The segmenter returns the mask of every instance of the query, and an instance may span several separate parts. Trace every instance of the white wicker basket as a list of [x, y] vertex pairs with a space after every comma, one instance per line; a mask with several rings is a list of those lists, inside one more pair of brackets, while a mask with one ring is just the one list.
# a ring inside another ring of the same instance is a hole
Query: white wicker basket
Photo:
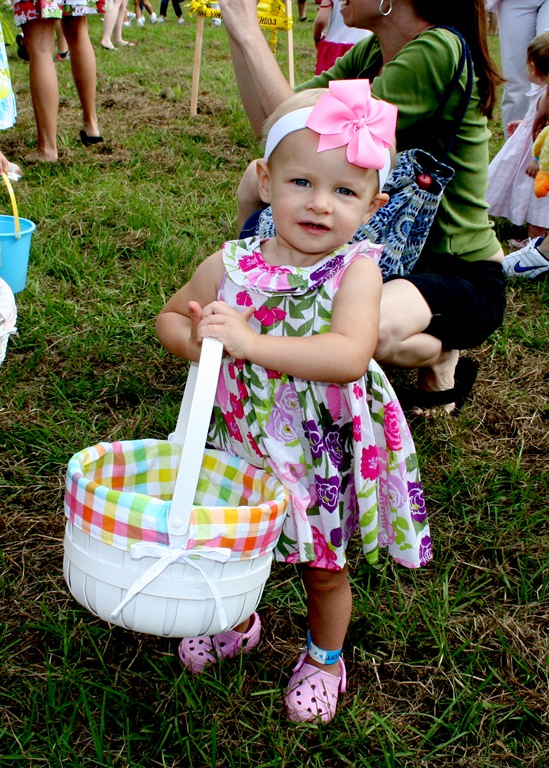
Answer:
[[0, 366], [5, 358], [9, 337], [16, 332], [16, 328], [17, 310], [14, 295], [9, 285], [4, 280], [0, 278]]
[[[270, 572], [273, 553], [288, 505], [288, 492], [273, 476], [219, 451], [204, 450], [223, 347], [214, 339], [205, 339], [199, 366], [191, 365], [175, 433], [168, 441], [130, 441], [113, 444], [104, 443], [74, 455], [68, 465], [65, 500], [67, 521], [64, 545], [64, 576], [71, 592], [78, 602], [104, 620], [135, 631], [170, 637], [188, 637], [219, 633], [239, 623], [255, 610]], [[240, 495], [239, 487], [231, 487], [234, 477], [246, 476], [241, 503], [231, 506], [212, 496], [216, 486], [208, 467], [219, 461], [231, 470], [221, 480], [222, 496]], [[226, 546], [224, 517], [236, 522], [230, 529], [250, 531], [234, 541], [241, 542], [255, 541], [256, 549], [237, 551]], [[127, 471], [126, 457], [149, 451], [152, 463], [135, 462], [136, 472]], [[140, 532], [138, 536], [131, 512], [132, 505], [139, 507]], [[147, 494], [147, 471], [153, 478], [152, 485], [159, 492]], [[211, 541], [200, 533], [211, 530]]]

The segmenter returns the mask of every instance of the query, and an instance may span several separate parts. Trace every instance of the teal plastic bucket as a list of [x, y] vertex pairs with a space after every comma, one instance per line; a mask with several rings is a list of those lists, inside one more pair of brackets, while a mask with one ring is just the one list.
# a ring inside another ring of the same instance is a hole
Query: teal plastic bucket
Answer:
[[16, 233], [15, 217], [8, 215], [0, 215], [0, 276], [10, 287], [14, 294], [21, 292], [25, 287], [26, 283], [32, 234], [36, 227], [34, 222], [19, 217], [20, 232]]

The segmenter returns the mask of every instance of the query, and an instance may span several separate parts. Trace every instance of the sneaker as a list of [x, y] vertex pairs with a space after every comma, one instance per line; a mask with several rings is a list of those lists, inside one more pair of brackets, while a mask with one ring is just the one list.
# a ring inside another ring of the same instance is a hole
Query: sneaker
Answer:
[[126, 27], [126, 28], [131, 26], [131, 20], [128, 20], [123, 22], [123, 26]]
[[150, 21], [153, 25], [157, 20], [157, 15], [154, 11], [150, 16]]
[[212, 25], [216, 27], [220, 27], [222, 24], [222, 20], [218, 18], [213, 18], [212, 23]]
[[185, 22], [185, 20], [182, 16], [178, 18], [177, 23], [180, 24], [184, 24]]
[[527, 246], [506, 256], [503, 262], [503, 269], [507, 277], [521, 277], [536, 278], [544, 273], [549, 271], [549, 259], [542, 254], [537, 247], [545, 239], [541, 236], [530, 241]]
[[155, 22], [157, 24], [162, 24], [165, 22], [165, 18], [161, 16], [157, 18]]
[[136, 22], [138, 26], [143, 27], [145, 24], [145, 19], [143, 16], [136, 20], [138, 21]]
[[136, 14], [132, 12], [128, 11], [127, 14], [127, 18], [130, 22], [134, 19], [136, 18]]

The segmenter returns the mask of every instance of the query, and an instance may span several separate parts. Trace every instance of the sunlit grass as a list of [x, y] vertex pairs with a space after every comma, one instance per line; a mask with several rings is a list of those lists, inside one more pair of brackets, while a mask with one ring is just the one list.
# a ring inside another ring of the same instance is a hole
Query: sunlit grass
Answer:
[[[0, 532], [2, 539], [0, 598], [0, 766], [95, 768], [302, 768], [446, 768], [545, 768], [549, 760], [547, 636], [549, 625], [547, 434], [547, 283], [519, 283], [509, 288], [509, 310], [504, 327], [479, 349], [469, 352], [481, 365], [474, 395], [458, 418], [414, 421], [436, 555], [428, 568], [413, 574], [384, 560], [378, 569], [367, 568], [354, 544], [350, 551], [354, 610], [344, 651], [350, 680], [336, 720], [326, 728], [291, 724], [285, 720], [280, 695], [306, 635], [305, 601], [295, 570], [276, 565], [261, 604], [265, 638], [251, 654], [194, 678], [185, 672], [176, 655], [177, 642], [111, 628], [75, 604], [62, 578], [63, 488], [67, 461], [75, 451], [100, 440], [165, 437], [173, 428], [187, 367], [164, 353], [154, 335], [154, 320], [165, 299], [188, 278], [197, 263], [235, 233], [235, 192], [241, 173], [260, 148], [239, 105], [224, 30], [206, 25], [198, 117], [188, 115], [195, 20], [182, 27], [172, 22], [124, 32], [139, 47], [114, 53], [98, 50], [98, 107], [106, 146], [86, 151], [78, 142], [79, 112], [68, 66], [57, 64], [62, 96], [59, 125], [61, 158], [56, 166], [29, 167], [16, 190], [21, 215], [36, 221], [27, 288], [18, 296], [19, 336], [11, 340], [0, 374]], [[2, 150], [16, 161], [36, 143], [26, 63], [9, 56], [20, 112], [18, 126], [4, 135]], [[297, 82], [312, 72], [314, 55], [310, 24], [295, 29]], [[99, 43], [101, 21], [90, 20], [92, 40]], [[500, 123], [494, 122], [493, 152], [501, 139]], [[498, 232], [504, 240], [511, 230], [498, 221]]]

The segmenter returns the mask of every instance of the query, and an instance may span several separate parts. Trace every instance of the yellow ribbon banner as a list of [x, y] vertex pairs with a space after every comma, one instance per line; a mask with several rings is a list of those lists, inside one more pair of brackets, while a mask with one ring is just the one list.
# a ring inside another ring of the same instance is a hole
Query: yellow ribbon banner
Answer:
[[[287, 15], [285, 5], [282, 0], [266, 0], [263, 2], [259, 2], [257, 7], [259, 24], [262, 28], [272, 30], [283, 30], [287, 31], [293, 28], [293, 17]], [[189, 8], [189, 15], [195, 13], [199, 16], [211, 18], [223, 18], [219, 8], [210, 7], [218, 3], [208, 3], [207, 0], [189, 0], [191, 1], [185, 6]]]

